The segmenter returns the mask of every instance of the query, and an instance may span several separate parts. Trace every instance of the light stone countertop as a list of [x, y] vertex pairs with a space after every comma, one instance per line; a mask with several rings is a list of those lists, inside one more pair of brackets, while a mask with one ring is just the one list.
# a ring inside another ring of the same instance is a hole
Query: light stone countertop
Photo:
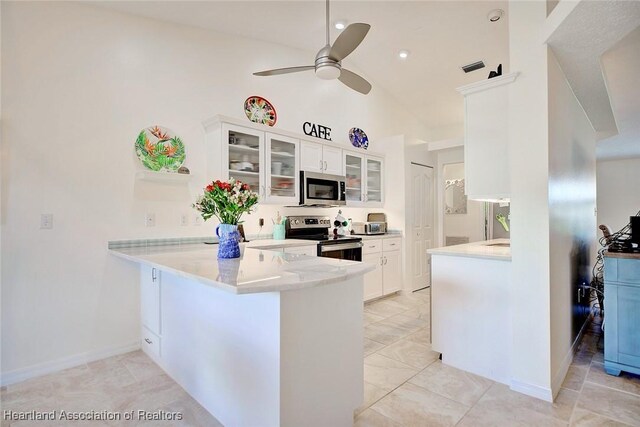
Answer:
[[399, 233], [395, 233], [391, 232], [392, 233], [388, 233], [379, 235], [353, 235], [353, 237], [358, 237], [362, 238], [363, 241], [368, 240], [383, 239], [398, 238], [402, 238], [403, 234]]
[[510, 239], [495, 239], [493, 240], [474, 242], [466, 244], [449, 246], [429, 249], [426, 252], [432, 255], [442, 255], [491, 259], [507, 261], [511, 261], [511, 250], [510, 246], [489, 246], [493, 244], [499, 244], [510, 243]]
[[[257, 241], [245, 244], [244, 252], [240, 259], [217, 260], [218, 245], [199, 244], [155, 246], [113, 249], [108, 250], [113, 255], [127, 260], [146, 265], [208, 285], [238, 294], [287, 291], [309, 288], [338, 282], [362, 275], [376, 268], [372, 265], [359, 262], [278, 252], [274, 250], [283, 246], [298, 246], [313, 245], [314, 241], [289, 239], [284, 241]], [[264, 248], [265, 244], [273, 249], [260, 249], [256, 246]]]

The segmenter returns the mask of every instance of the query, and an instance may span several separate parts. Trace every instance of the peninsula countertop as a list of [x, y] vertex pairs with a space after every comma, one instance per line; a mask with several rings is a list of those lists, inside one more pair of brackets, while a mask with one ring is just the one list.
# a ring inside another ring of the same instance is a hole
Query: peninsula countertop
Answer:
[[[218, 245], [208, 245], [201, 243], [182, 245], [171, 245], [110, 249], [109, 252], [118, 257], [149, 266], [237, 294], [241, 294], [284, 291], [302, 289], [343, 281], [361, 275], [375, 269], [373, 265], [359, 262], [295, 254], [277, 251], [276, 247], [314, 244], [310, 241], [290, 242], [284, 245], [273, 242], [258, 241], [246, 244], [242, 257], [235, 259], [217, 260]], [[274, 250], [264, 248], [272, 245]]]
[[474, 242], [466, 244], [449, 246], [429, 249], [426, 252], [432, 255], [442, 255], [491, 259], [507, 261], [511, 261], [511, 251], [509, 239], [494, 239], [492, 240]]

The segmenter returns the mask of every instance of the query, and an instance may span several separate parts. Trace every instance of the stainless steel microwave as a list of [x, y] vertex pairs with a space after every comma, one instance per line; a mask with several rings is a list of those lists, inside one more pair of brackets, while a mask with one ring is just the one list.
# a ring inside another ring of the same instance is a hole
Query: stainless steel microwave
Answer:
[[320, 206], [324, 207], [337, 206], [341, 206], [346, 204], [346, 178], [343, 176], [332, 175], [320, 173], [300, 171], [300, 206], [309, 206], [313, 207]]

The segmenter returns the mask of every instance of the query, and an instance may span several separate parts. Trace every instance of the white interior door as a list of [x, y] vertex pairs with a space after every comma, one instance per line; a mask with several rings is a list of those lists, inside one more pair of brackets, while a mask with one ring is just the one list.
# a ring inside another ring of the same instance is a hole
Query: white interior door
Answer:
[[413, 202], [411, 225], [412, 265], [412, 277], [411, 284], [412, 290], [417, 290], [430, 286], [431, 282], [430, 271], [430, 255], [426, 254], [427, 249], [432, 248], [434, 236], [433, 215], [433, 169], [429, 167], [412, 164], [411, 169], [412, 174], [411, 195]]

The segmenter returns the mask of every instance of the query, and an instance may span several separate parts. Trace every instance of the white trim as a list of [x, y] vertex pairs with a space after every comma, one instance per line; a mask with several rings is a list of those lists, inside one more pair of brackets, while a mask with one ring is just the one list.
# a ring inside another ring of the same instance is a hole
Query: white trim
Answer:
[[114, 356], [136, 350], [140, 348], [140, 343], [137, 339], [136, 341], [120, 346], [94, 351], [86, 352], [52, 361], [50, 361], [39, 364], [2, 373], [0, 377], [0, 385], [4, 386], [17, 383], [25, 380], [52, 373], [102, 359]]
[[553, 402], [552, 390], [548, 388], [523, 382], [511, 379], [510, 384], [510, 389], [524, 394], [530, 396], [549, 402]]
[[563, 360], [559, 369], [553, 378], [551, 386], [554, 398], [557, 396], [563, 383], [576, 352], [577, 347], [581, 341], [587, 327], [590, 323], [594, 313], [591, 311], [581, 328], [567, 354]]
[[456, 89], [459, 93], [465, 96], [474, 93], [490, 89], [496, 87], [511, 83], [516, 80], [520, 72], [514, 72], [505, 75], [484, 80], [463, 86]]

